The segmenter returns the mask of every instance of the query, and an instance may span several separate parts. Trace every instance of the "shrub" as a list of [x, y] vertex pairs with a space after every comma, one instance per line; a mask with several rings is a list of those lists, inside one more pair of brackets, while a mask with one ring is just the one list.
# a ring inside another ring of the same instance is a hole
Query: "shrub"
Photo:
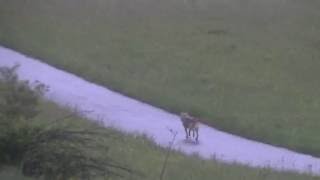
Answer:
[[[18, 65], [10, 68], [4, 67], [0, 67], [0, 164], [19, 164], [24, 175], [28, 176], [39, 177], [50, 180], [77, 178], [80, 179], [89, 179], [95, 176], [105, 177], [116, 176], [121, 176], [122, 173], [137, 173], [106, 156], [109, 146], [104, 142], [104, 138], [109, 137], [104, 128], [97, 126], [90, 128], [77, 128], [69, 126], [62, 121], [56, 121], [45, 126], [40, 126], [33, 123], [32, 119], [38, 115], [39, 102], [42, 96], [48, 89], [44, 84], [37, 82], [32, 84], [27, 81], [19, 80], [16, 72]], [[73, 112], [66, 117], [78, 116], [78, 114]]]
[[38, 105], [40, 97], [45, 92], [47, 88], [42, 84], [38, 82], [34, 84], [32, 89], [31, 87], [32, 85], [27, 81], [23, 81], [19, 80], [16, 71], [19, 66], [17, 65], [10, 68], [6, 67], [0, 67], [0, 136], [0, 162], [7, 163], [16, 163], [22, 158], [23, 154], [26, 150], [27, 145], [31, 140], [31, 135], [29, 124], [30, 119], [34, 118], [38, 113]]

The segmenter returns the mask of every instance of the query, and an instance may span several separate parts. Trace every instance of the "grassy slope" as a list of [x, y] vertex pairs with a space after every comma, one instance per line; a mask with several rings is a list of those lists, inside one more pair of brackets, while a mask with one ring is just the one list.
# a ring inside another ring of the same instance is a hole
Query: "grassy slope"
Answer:
[[[217, 162], [213, 160], [211, 161], [200, 160], [196, 156], [190, 157], [174, 152], [169, 158], [166, 174], [164, 178], [166, 180], [197, 180], [195, 179], [208, 180], [216, 179], [223, 180], [237, 180], [241, 179], [250, 180], [302, 180], [314, 180], [320, 178], [304, 175], [300, 175], [293, 173], [277, 172], [266, 169], [257, 169], [236, 165], [228, 165]], [[160, 171], [166, 153], [165, 149], [159, 147], [155, 145], [148, 140], [142, 137], [134, 137], [131, 135], [124, 135], [116, 131], [109, 129], [105, 129], [116, 135], [111, 138], [104, 141], [109, 144], [111, 149], [108, 155], [115, 160], [143, 173], [145, 177], [134, 177], [126, 176], [124, 179], [154, 180], [159, 178]], [[57, 113], [61, 117], [69, 113], [65, 110], [61, 109], [52, 104], [44, 104], [43, 108], [43, 112], [33, 123], [37, 124], [41, 123], [44, 125], [53, 120], [57, 119]], [[0, 171], [0, 180], [29, 180], [28, 178], [24, 178], [15, 167], [6, 167]], [[73, 127], [85, 128], [94, 127], [97, 125], [83, 119], [75, 118], [67, 121]]]
[[275, 0], [227, 0], [161, 0], [105, 0], [45, 0], [22, 1], [18, 0], [0, 0], [0, 43], [44, 60], [51, 64], [77, 74], [89, 80], [105, 85], [123, 93], [174, 112], [187, 111], [206, 119], [209, 124], [221, 129], [250, 138], [320, 156], [319, 130], [320, 126], [319, 120], [320, 94], [319, 90], [320, 40], [318, 35], [320, 31], [320, 2], [315, 0], [298, 1], [294, 0], [279, 1]]

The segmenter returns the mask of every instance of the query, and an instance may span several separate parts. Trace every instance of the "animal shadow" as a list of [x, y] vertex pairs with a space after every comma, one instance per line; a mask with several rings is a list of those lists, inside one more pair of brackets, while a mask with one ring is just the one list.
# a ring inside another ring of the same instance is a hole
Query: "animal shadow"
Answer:
[[198, 141], [191, 139], [184, 139], [183, 142], [184, 144], [193, 145], [199, 145], [200, 143], [198, 139]]

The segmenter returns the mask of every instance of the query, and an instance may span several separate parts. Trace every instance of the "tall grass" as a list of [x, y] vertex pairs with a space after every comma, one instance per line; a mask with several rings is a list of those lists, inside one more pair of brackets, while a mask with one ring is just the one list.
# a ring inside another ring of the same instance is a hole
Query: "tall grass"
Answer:
[[[163, 178], [165, 180], [199, 180], [197, 179], [206, 180], [218, 179], [221, 180], [240, 180], [238, 179], [252, 180], [315, 180], [320, 178], [307, 175], [288, 172], [278, 172], [267, 169], [259, 169], [233, 164], [234, 165], [229, 165], [212, 160], [202, 160], [197, 157], [197, 155], [191, 156], [186, 156], [178, 152], [173, 151], [168, 159], [165, 172]], [[104, 154], [125, 165], [140, 172], [143, 176], [136, 176], [127, 174], [121, 179], [136, 180], [154, 180], [159, 178], [166, 154], [166, 149], [159, 147], [146, 138], [141, 136], [137, 136], [127, 135], [111, 129], [105, 129], [106, 133], [112, 134], [112, 138], [106, 138], [101, 140], [111, 148]], [[34, 124], [38, 124], [42, 126], [56, 121], [56, 115], [58, 114], [62, 116], [69, 114], [68, 110], [60, 108], [53, 104], [44, 102], [41, 107], [41, 114], [31, 122]], [[18, 167], [5, 167], [0, 169], [0, 179], [7, 180], [30, 180], [22, 176]], [[91, 122], [85, 119], [72, 117], [71, 119], [63, 120], [66, 123], [76, 128], [82, 128], [89, 129], [100, 128], [99, 124]], [[95, 153], [101, 149], [92, 149], [91, 153]], [[95, 179], [100, 180], [100, 178]]]
[[197, 116], [204, 118], [206, 123], [223, 130], [268, 143], [287, 147], [298, 151], [320, 156], [319, 132], [320, 124], [319, 74], [320, 56], [319, 42], [320, 22], [319, 1], [312, 0], [304, 1], [288, 0], [284, 1], [272, 0], [228, 0], [164, 0], [160, 1], [154, 0], [90, 0], [45, 0], [22, 1], [16, 0], [0, 0], [0, 43], [41, 59], [55, 66], [77, 74], [89, 80], [109, 87], [122, 93], [163, 108], [171, 112], [188, 111]]
[[120, 177], [123, 173], [128, 173], [137, 175], [134, 170], [124, 166], [106, 155], [109, 149], [108, 144], [104, 143], [104, 139], [108, 138], [110, 134], [106, 133], [104, 128], [100, 126], [96, 126], [92, 129], [81, 128], [74, 126], [69, 126], [65, 119], [78, 116], [78, 112], [70, 112], [67, 116], [57, 117], [53, 122], [43, 120], [42, 126], [33, 119], [39, 115], [39, 103], [43, 94], [48, 90], [45, 84], [37, 82], [31, 83], [28, 81], [20, 81], [16, 73], [17, 65], [11, 68], [5, 67], [0, 67], [0, 162], [0, 166], [19, 166], [23, 174], [30, 177], [42, 177], [47, 180], [65, 180], [74, 178], [83, 179], [90, 179], [93, 177]]

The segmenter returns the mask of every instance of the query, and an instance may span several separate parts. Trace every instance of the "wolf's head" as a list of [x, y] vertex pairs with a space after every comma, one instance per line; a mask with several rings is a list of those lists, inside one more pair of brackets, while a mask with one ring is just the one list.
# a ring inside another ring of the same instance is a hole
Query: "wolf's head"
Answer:
[[191, 116], [186, 112], [182, 112], [180, 113], [180, 117], [184, 118], [183, 117], [185, 118]]

